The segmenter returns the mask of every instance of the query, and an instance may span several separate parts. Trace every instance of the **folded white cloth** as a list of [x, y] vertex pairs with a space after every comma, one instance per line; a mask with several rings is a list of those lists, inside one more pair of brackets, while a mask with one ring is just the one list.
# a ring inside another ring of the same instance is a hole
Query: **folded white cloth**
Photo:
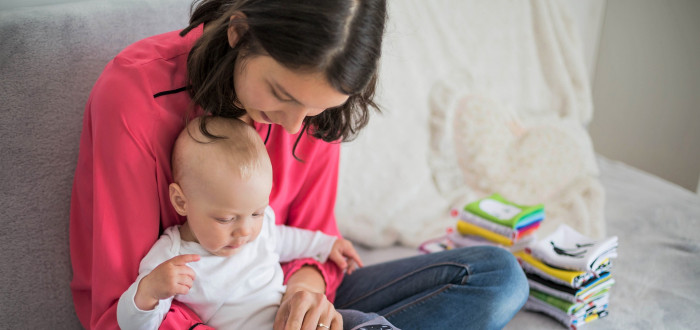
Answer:
[[534, 297], [530, 296], [523, 307], [523, 309], [535, 312], [539, 312], [547, 315], [562, 323], [568, 328], [571, 326], [574, 317], [561, 310]]
[[592, 271], [596, 269], [608, 258], [613, 258], [617, 257], [618, 238], [615, 236], [596, 241], [579, 233], [567, 225], [562, 224], [550, 235], [530, 246], [530, 253], [536, 258], [549, 265], [563, 269], [583, 271]]
[[526, 310], [543, 313], [562, 323], [566, 327], [572, 329], [576, 329], [593, 320], [607, 316], [608, 310], [609, 295], [605, 294], [592, 301], [585, 303], [580, 303], [570, 306], [568, 312], [563, 310], [532, 295], [531, 294], [522, 309]]

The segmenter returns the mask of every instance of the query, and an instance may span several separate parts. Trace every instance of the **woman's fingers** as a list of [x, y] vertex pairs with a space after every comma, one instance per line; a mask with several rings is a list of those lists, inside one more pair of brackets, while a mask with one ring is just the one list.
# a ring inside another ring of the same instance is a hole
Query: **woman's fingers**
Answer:
[[[322, 307], [317, 304], [313, 304], [311, 308], [307, 310], [306, 314], [303, 316], [304, 318], [301, 330], [313, 330], [317, 329], [322, 322], [322, 314], [325, 314], [326, 310]], [[320, 328], [317, 330], [324, 330], [324, 328]]]
[[329, 307], [319, 320], [319, 322], [317, 326], [318, 330], [329, 330], [327, 329], [336, 330], [342, 330], [343, 328], [342, 322], [342, 318], [338, 312], [334, 308], [331, 303]]
[[[275, 319], [274, 329], [295, 330], [322, 330], [332, 328], [334, 324], [338, 330], [342, 329], [342, 318], [332, 305], [322, 293], [316, 293], [305, 291], [294, 292], [292, 297], [282, 302]], [[341, 328], [337, 328], [338, 323]]]
[[334, 308], [333, 310], [333, 317], [330, 325], [330, 329], [333, 330], [342, 330], [343, 328], [343, 320], [341, 315]]
[[287, 302], [289, 306], [289, 311], [285, 323], [284, 330], [301, 330], [305, 320], [306, 313], [311, 309], [314, 303], [313, 298], [314, 298], [312, 293], [304, 291], [300, 291], [293, 294], [293, 296]]
[[275, 330], [281, 330], [285, 328], [285, 324], [288, 317], [290, 305], [288, 303], [284, 302], [283, 302], [278, 310], [274, 321], [273, 328]]

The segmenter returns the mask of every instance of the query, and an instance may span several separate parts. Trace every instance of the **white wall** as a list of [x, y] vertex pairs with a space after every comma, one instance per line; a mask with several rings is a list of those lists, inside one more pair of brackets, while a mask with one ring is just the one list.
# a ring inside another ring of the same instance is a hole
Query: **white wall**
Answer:
[[594, 117], [589, 129], [597, 152], [607, 157], [619, 160], [678, 184], [692, 191], [698, 190], [700, 169], [700, 0], [609, 0], [606, 7], [593, 86]]
[[606, 0], [565, 0], [563, 2], [569, 11], [581, 38], [584, 54], [587, 70], [592, 82], [595, 73], [596, 63], [598, 53], [598, 49], [605, 11]]

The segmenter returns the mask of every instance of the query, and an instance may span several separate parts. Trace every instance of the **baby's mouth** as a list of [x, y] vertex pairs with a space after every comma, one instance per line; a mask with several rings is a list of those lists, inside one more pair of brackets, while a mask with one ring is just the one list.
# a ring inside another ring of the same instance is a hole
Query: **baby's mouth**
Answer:
[[236, 249], [244, 245], [246, 242], [244, 239], [243, 241], [239, 241], [235, 243], [227, 245], [227, 247], [232, 249]]

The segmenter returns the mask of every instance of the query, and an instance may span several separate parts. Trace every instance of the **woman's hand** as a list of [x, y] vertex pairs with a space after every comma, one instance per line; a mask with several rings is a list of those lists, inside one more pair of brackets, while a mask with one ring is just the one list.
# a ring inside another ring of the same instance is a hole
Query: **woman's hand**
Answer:
[[324, 293], [325, 289], [325, 283], [319, 271], [314, 266], [304, 266], [292, 275], [287, 284], [287, 290], [282, 299], [280, 307], [275, 318], [274, 327], [275, 330], [321, 330], [327, 329], [336, 330], [343, 330], [343, 323], [341, 315], [336, 311], [333, 305], [327, 298]]

